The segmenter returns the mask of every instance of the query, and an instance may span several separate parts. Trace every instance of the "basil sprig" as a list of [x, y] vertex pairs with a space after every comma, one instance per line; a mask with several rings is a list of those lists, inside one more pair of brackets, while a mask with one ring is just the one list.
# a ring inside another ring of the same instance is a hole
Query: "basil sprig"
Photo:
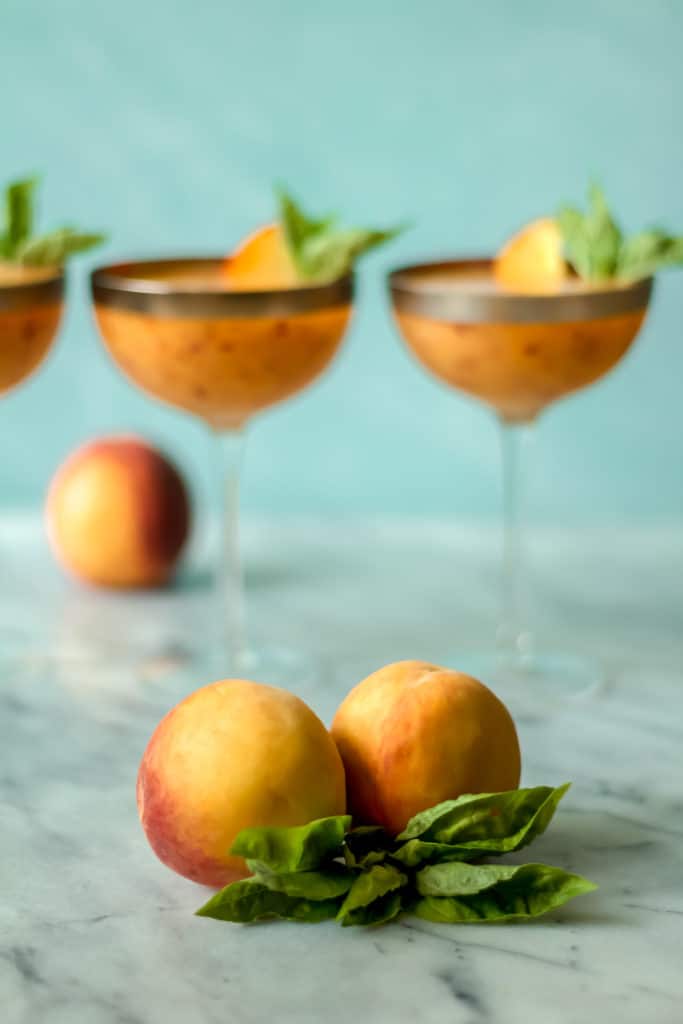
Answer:
[[534, 918], [558, 908], [576, 896], [596, 889], [592, 882], [562, 869], [542, 864], [508, 865], [481, 863], [482, 859], [517, 851], [546, 830], [569, 784], [554, 788], [546, 786], [489, 794], [465, 795], [416, 814], [396, 838], [376, 825], [351, 829], [349, 816], [330, 817], [293, 828], [252, 828], [241, 831], [230, 852], [245, 857], [253, 877], [226, 886], [197, 911], [197, 915], [242, 923], [270, 918], [312, 922], [334, 918], [343, 926], [382, 924], [406, 912], [433, 921], [460, 923]]
[[556, 221], [562, 235], [566, 258], [578, 275], [589, 281], [597, 282], [613, 279], [638, 280], [664, 268], [683, 264], [683, 236], [673, 236], [660, 228], [654, 227], [626, 238], [609, 208], [603, 190], [593, 182], [589, 187], [587, 208], [585, 212], [573, 206], [564, 206], [557, 212]]
[[279, 219], [289, 251], [297, 271], [303, 279], [313, 282], [333, 280], [348, 273], [357, 259], [366, 252], [394, 238], [404, 230], [404, 225], [388, 229], [348, 228], [340, 226], [336, 215], [314, 218], [308, 215], [292, 196], [279, 186], [276, 190], [279, 210]]
[[61, 266], [69, 256], [91, 248], [103, 242], [106, 236], [98, 233], [83, 233], [71, 226], [65, 226], [51, 232], [34, 236], [36, 193], [38, 181], [35, 177], [11, 182], [6, 188], [4, 196], [4, 220], [0, 232], [0, 259], [29, 266]]

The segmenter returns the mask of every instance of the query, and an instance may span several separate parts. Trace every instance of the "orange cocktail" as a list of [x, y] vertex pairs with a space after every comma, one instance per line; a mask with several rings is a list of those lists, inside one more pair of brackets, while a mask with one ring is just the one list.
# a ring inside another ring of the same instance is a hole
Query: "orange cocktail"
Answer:
[[228, 285], [221, 260], [190, 260], [113, 266], [94, 276], [95, 315], [107, 349], [127, 376], [151, 395], [204, 419], [215, 431], [241, 427], [252, 415], [303, 390], [326, 368], [340, 345], [350, 314], [350, 284], [267, 292], [240, 292]]
[[63, 290], [63, 275], [60, 269], [29, 267], [0, 263], [0, 396], [10, 391], [33, 372], [45, 357], [56, 335], [62, 312]]
[[120, 264], [99, 269], [91, 276], [95, 315], [106, 348], [126, 375], [149, 394], [203, 420], [217, 437], [222, 463], [216, 478], [226, 483], [226, 524], [222, 570], [216, 573], [219, 637], [205, 644], [212, 670], [231, 674], [260, 671], [282, 683], [290, 683], [292, 654], [265, 657], [262, 649], [256, 657], [246, 640], [237, 526], [239, 468], [246, 424], [259, 412], [300, 392], [326, 369], [340, 345], [350, 317], [353, 287], [351, 274], [321, 283], [287, 283], [280, 287], [240, 287], [234, 263], [218, 259], [185, 259]]
[[652, 278], [587, 282], [563, 269], [553, 280], [525, 282], [518, 289], [509, 280], [501, 281], [500, 265], [488, 260], [458, 260], [400, 268], [389, 277], [395, 320], [410, 350], [429, 371], [448, 385], [488, 405], [501, 421], [504, 485], [504, 569], [503, 612], [498, 637], [503, 663], [496, 658], [493, 668], [485, 658], [465, 666], [476, 673], [481, 672], [512, 700], [535, 701], [539, 695], [529, 681], [536, 676], [557, 683], [556, 689], [574, 693], [593, 682], [595, 672], [572, 657], [539, 657], [523, 619], [520, 562], [520, 478], [521, 446], [531, 424], [549, 404], [602, 378], [625, 356], [643, 323], [652, 288]]
[[290, 194], [277, 189], [277, 219], [254, 230], [223, 258], [140, 261], [101, 268], [91, 276], [95, 316], [106, 347], [125, 374], [149, 394], [203, 420], [218, 439], [224, 465], [216, 476], [224, 480], [227, 497], [223, 571], [216, 574], [220, 609], [219, 670], [232, 672], [253, 671], [279, 682], [296, 682], [291, 656], [266, 660], [246, 644], [237, 527], [239, 468], [245, 426], [261, 411], [302, 391], [324, 371], [338, 350], [350, 318], [353, 293], [353, 267], [360, 255], [394, 237], [398, 229], [346, 228], [333, 216], [310, 216]]
[[419, 361], [446, 383], [488, 404], [507, 422], [530, 422], [550, 403], [601, 378], [621, 360], [633, 342], [643, 322], [650, 292], [649, 282], [626, 285], [611, 283], [598, 288], [571, 276], [551, 295], [514, 294], [499, 287], [489, 261], [463, 261], [407, 268], [392, 275], [395, 317], [404, 339]]

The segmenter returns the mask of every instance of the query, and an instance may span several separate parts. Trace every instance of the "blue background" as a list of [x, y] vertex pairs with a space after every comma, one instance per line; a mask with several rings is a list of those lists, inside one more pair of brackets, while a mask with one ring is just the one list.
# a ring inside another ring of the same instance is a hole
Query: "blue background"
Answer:
[[[84, 0], [2, 0], [0, 11], [0, 74], [3, 98], [1, 178], [38, 170], [45, 175], [42, 197], [43, 227], [64, 219], [112, 231], [108, 248], [72, 264], [70, 305], [58, 346], [40, 374], [1, 403], [0, 500], [13, 505], [41, 502], [49, 475], [73, 446], [97, 433], [135, 429], [159, 441], [175, 454], [201, 493], [209, 444], [198, 424], [141, 396], [110, 366], [96, 338], [86, 301], [85, 272], [94, 261], [131, 254], [225, 249], [272, 214], [271, 183], [282, 178], [314, 209], [338, 208], [354, 223], [415, 222], [411, 233], [365, 261], [355, 323], [334, 369], [306, 395], [265, 415], [252, 428], [244, 497], [251, 510], [285, 515], [494, 517], [500, 500], [494, 420], [483, 408], [437, 385], [408, 359], [388, 318], [382, 282], [385, 267], [413, 257], [492, 250], [517, 226], [568, 199], [581, 199], [588, 175], [598, 175], [628, 228], [656, 220], [683, 232], [683, 63], [683, 2], [616, 0], [454, 2], [450, 0], [248, 0], [118, 0], [113, 4]], [[683, 373], [683, 275], [671, 273], [660, 280], [651, 315], [634, 351], [608, 380], [549, 411], [542, 421], [536, 459], [538, 512], [549, 522], [594, 523], [679, 520], [683, 503], [681, 378]]]

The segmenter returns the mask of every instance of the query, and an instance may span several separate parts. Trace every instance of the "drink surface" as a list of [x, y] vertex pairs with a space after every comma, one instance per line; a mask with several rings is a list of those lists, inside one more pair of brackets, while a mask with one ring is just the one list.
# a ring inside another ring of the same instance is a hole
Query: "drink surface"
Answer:
[[49, 267], [27, 266], [15, 263], [0, 261], [0, 290], [4, 287], [15, 287], [19, 285], [26, 285], [49, 280], [55, 276], [55, 267]]
[[[513, 290], [501, 286], [496, 280], [491, 267], [445, 264], [421, 267], [416, 273], [406, 275], [410, 280], [410, 288], [431, 292], [447, 290], [464, 294], [475, 294], [487, 296], [516, 294]], [[598, 291], [613, 290], [618, 291], [621, 286], [619, 282], [612, 280], [590, 283], [575, 275], [567, 275], [549, 294], [560, 296], [588, 294]], [[529, 292], [519, 293], [528, 297]]]
[[[198, 265], [191, 262], [178, 261], [164, 265], [151, 264], [147, 267], [143, 264], [137, 264], [133, 276], [137, 280], [149, 282], [160, 282], [178, 290], [202, 293], [208, 292], [213, 293], [255, 290], [260, 291], [269, 289], [247, 287], [239, 288], [224, 271], [221, 261], [212, 261]], [[307, 287], [307, 281], [302, 281], [298, 284], [287, 284], [287, 290]]]

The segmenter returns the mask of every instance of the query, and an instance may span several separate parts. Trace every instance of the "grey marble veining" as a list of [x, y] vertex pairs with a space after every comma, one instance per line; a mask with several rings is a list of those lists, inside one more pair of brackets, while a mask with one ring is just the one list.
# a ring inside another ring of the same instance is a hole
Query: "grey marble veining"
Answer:
[[[525, 783], [575, 781], [550, 831], [533, 846], [533, 859], [552, 861], [593, 878], [601, 888], [534, 925], [447, 927], [410, 919], [374, 931], [279, 924], [239, 927], [192, 917], [206, 892], [167, 871], [151, 854], [137, 821], [133, 788], [140, 754], [159, 716], [183, 693], [208, 681], [190, 661], [171, 679], [163, 673], [164, 659], [200, 632], [206, 617], [206, 590], [200, 578], [169, 593], [129, 597], [94, 593], [65, 581], [51, 563], [34, 523], [0, 523], [3, 580], [0, 627], [5, 639], [0, 677], [0, 1003], [2, 1024], [235, 1024], [342, 1022], [449, 1024], [679, 1024], [683, 1019], [683, 530], [548, 536], [537, 544], [538, 574], [545, 593], [541, 623], [550, 637], [583, 646], [606, 659], [609, 684], [599, 696], [548, 716], [520, 721]], [[310, 647], [319, 668], [296, 689], [327, 718], [360, 671], [390, 660], [485, 640], [493, 620], [496, 552], [492, 533], [439, 526], [280, 527], [263, 524], [246, 532], [251, 611], [255, 634]]]

